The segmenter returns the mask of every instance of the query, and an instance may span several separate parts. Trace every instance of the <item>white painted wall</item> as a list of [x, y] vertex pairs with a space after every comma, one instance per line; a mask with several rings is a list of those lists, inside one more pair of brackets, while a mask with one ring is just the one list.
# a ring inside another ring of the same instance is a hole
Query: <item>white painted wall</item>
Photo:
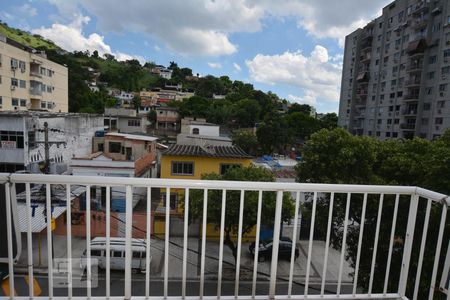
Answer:
[[197, 125], [188, 125], [189, 130], [189, 134], [193, 134], [194, 127], [199, 129], [199, 135], [212, 136], [219, 136], [219, 126], [215, 126]]

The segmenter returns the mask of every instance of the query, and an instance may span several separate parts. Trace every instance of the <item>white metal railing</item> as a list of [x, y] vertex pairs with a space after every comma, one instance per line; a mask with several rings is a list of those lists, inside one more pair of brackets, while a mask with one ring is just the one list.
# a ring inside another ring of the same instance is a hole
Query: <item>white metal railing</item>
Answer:
[[[436, 296], [439, 277], [441, 288], [450, 300], [450, 294], [446, 290], [450, 265], [447, 212], [450, 205], [450, 197], [442, 194], [416, 187], [392, 186], [257, 182], [155, 179], [104, 177], [85, 177], [61, 175], [0, 174], [0, 182], [5, 188], [8, 245], [9, 289], [14, 292], [15, 275], [14, 267], [17, 257], [13, 257], [13, 216], [16, 199], [16, 185], [25, 184], [28, 225], [26, 235], [27, 245], [32, 245], [31, 219], [31, 202], [30, 185], [42, 183], [45, 187], [46, 208], [51, 207], [51, 185], [62, 185], [66, 187], [67, 210], [67, 257], [72, 258], [71, 195], [71, 186], [86, 186], [86, 216], [91, 215], [91, 199], [90, 186], [106, 187], [106, 236], [107, 240], [106, 261], [106, 286], [101, 298], [111, 298], [110, 242], [111, 208], [111, 187], [125, 187], [126, 206], [125, 215], [125, 258], [124, 293], [120, 298], [130, 299], [135, 297], [132, 287], [131, 248], [133, 214], [133, 188], [146, 188], [146, 238], [147, 250], [151, 245], [150, 233], [151, 195], [153, 189], [163, 189], [165, 205], [165, 220], [163, 293], [159, 296], [152, 295], [150, 283], [150, 249], [146, 253], [145, 291], [144, 298], [191, 298], [187, 282], [189, 198], [191, 190], [203, 190], [203, 205], [201, 229], [201, 253], [199, 281], [199, 293], [194, 297], [204, 299], [350, 299], [418, 299], [420, 285], [423, 281], [422, 270], [425, 257], [433, 257], [432, 273], [427, 286], [428, 300]], [[264, 192], [271, 191], [276, 194], [272, 256], [267, 294], [258, 290], [258, 247], [255, 248], [250, 294], [240, 293], [242, 282], [240, 278], [242, 243], [242, 230], [246, 195], [248, 191], [257, 191], [256, 245], [258, 245], [261, 226], [261, 212]], [[277, 286], [280, 281], [277, 275], [280, 233], [282, 224], [283, 197], [284, 193], [292, 193], [295, 204], [293, 241], [297, 241], [301, 228], [297, 230], [299, 213], [306, 200], [311, 206], [310, 229], [304, 280], [301, 284], [303, 292], [293, 289], [295, 242], [292, 246], [288, 279], [287, 292], [282, 294], [277, 293]], [[170, 189], [183, 189], [185, 194], [181, 283], [180, 295], [172, 297], [173, 291], [169, 291], [170, 204]], [[216, 296], [205, 295], [205, 252], [207, 225], [208, 192], [216, 190], [222, 191], [220, 215], [220, 231]], [[227, 207], [227, 193], [231, 191], [240, 191], [239, 214], [234, 293], [229, 296], [222, 296], [224, 251], [224, 226]], [[338, 278], [337, 282], [327, 282], [327, 273], [333, 216], [338, 194], [345, 204]], [[315, 227], [318, 223], [317, 210], [323, 201], [329, 204], [326, 219], [325, 252], [321, 280], [315, 283], [310, 281]], [[359, 232], [353, 283], [344, 289], [343, 282], [343, 267], [349, 244], [348, 233], [352, 220], [350, 215], [351, 207], [356, 202], [361, 205]], [[359, 284], [360, 264], [363, 253], [363, 240], [371, 239], [371, 260], [368, 284], [362, 289]], [[403, 251], [399, 279], [391, 279], [390, 275], [395, 241], [398, 231], [405, 231], [402, 248], [395, 247], [395, 251]], [[381, 222], [392, 222], [387, 257], [377, 256]], [[68, 259], [68, 291], [64, 298], [92, 298], [91, 275], [91, 264], [87, 264], [87, 285], [86, 294], [82, 296], [75, 295], [72, 285], [72, 268]], [[371, 238], [364, 235], [367, 205], [376, 205], [377, 216], [369, 216], [376, 221], [375, 235]], [[427, 243], [431, 212], [440, 214], [435, 245]], [[408, 208], [406, 228], [398, 228], [398, 218], [406, 218], [406, 211], [399, 210], [399, 203], [408, 196]], [[86, 217], [86, 251], [88, 263], [90, 261], [91, 217]], [[56, 298], [54, 293], [52, 262], [48, 264], [48, 297]], [[393, 201], [392, 220], [383, 219], [383, 206], [389, 201]], [[28, 281], [33, 282], [34, 270], [32, 251], [28, 251]], [[373, 287], [374, 276], [384, 276], [384, 288], [375, 291]], [[382, 260], [387, 263], [384, 274], [375, 274], [376, 265]], [[47, 250], [52, 248], [51, 224], [47, 221]], [[393, 290], [389, 288], [390, 280], [398, 280], [397, 288]], [[26, 298], [34, 296], [31, 284]], [[47, 220], [51, 220], [51, 209], [46, 209]], [[423, 220], [423, 229], [417, 226], [417, 219]], [[48, 262], [52, 261], [52, 251], [47, 251]], [[420, 252], [414, 256], [414, 249]], [[444, 265], [443, 256], [447, 258]], [[95, 298], [99, 298], [97, 290]]]

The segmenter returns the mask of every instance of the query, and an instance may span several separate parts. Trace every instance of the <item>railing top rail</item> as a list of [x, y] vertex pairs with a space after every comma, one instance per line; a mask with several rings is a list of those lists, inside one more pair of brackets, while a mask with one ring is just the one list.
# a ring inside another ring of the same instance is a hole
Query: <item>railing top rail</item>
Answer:
[[43, 183], [85, 185], [101, 185], [120, 186], [131, 185], [141, 187], [170, 188], [213, 189], [239, 190], [256, 191], [275, 191], [279, 190], [290, 191], [349, 193], [400, 194], [417, 194], [422, 197], [429, 198], [435, 201], [443, 201], [450, 207], [450, 197], [446, 195], [421, 188], [410, 186], [363, 185], [343, 184], [294, 183], [278, 182], [259, 182], [237, 181], [225, 181], [203, 180], [148, 178], [128, 178], [118, 177], [57, 175], [27, 174], [16, 174], [0, 173], [0, 182], [5, 182], [9, 180], [14, 183]]

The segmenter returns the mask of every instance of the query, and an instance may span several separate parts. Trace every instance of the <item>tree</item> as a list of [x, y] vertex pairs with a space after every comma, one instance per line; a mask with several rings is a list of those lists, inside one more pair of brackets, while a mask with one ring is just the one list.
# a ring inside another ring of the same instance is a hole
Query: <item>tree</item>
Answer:
[[295, 138], [303, 140], [308, 139], [311, 134], [317, 131], [322, 127], [319, 121], [309, 115], [299, 112], [294, 112], [285, 116], [290, 129], [291, 133]]
[[286, 119], [278, 114], [274, 113], [273, 115], [267, 116], [265, 120], [259, 124], [258, 128], [256, 133], [258, 142], [261, 146], [262, 150], [265, 154], [270, 154], [276, 150], [280, 150], [285, 147], [283, 146], [290, 141], [290, 136], [288, 130], [287, 131], [288, 125]]
[[[237, 259], [237, 245], [232, 235], [239, 233], [238, 232], [240, 197], [240, 191], [227, 191], [226, 200], [226, 208], [224, 232], [224, 244], [228, 246], [232, 251], [234, 258]], [[275, 181], [273, 174], [265, 168], [249, 167], [231, 168], [223, 175], [219, 175], [214, 173], [202, 175], [202, 179], [209, 180], [256, 181], [271, 182]], [[244, 206], [242, 234], [247, 234], [256, 226], [258, 196], [258, 192], [254, 191], [245, 192]], [[220, 229], [222, 195], [222, 191], [216, 190], [208, 190], [207, 222], [215, 225], [216, 229]], [[264, 192], [263, 197], [261, 215], [262, 225], [273, 226], [276, 202], [276, 192]], [[189, 207], [190, 223], [196, 220], [201, 221], [203, 210], [203, 191], [193, 190], [190, 195]], [[282, 221], [287, 221], [291, 219], [294, 213], [294, 208], [293, 201], [289, 194], [285, 194], [283, 200]]]
[[295, 112], [302, 113], [308, 115], [310, 115], [312, 110], [312, 108], [310, 105], [304, 104], [293, 103], [289, 108], [288, 111], [288, 113], [297, 113]]
[[[441, 138], [433, 142], [418, 138], [411, 140], [396, 140], [381, 141], [368, 137], [353, 136], [344, 129], [339, 128], [332, 130], [324, 129], [312, 135], [304, 148], [302, 161], [297, 167], [298, 180], [302, 182], [356, 184], [379, 184], [419, 186], [447, 194], [450, 192], [450, 133], [446, 132]], [[371, 268], [373, 245], [378, 212], [379, 195], [368, 195], [368, 198], [362, 247], [358, 281], [361, 287], [368, 289]], [[409, 197], [401, 197], [398, 211], [396, 237], [391, 266], [389, 289], [395, 289], [400, 275], [403, 249], [403, 239], [408, 221]], [[362, 194], [353, 194], [350, 209], [347, 248], [347, 257], [351, 265], [355, 268], [362, 209]], [[389, 249], [391, 224], [395, 195], [384, 195], [382, 221], [380, 225], [378, 251], [379, 257], [386, 257]], [[332, 217], [331, 243], [334, 248], [341, 249], [345, 207], [345, 195], [335, 194], [334, 213]], [[326, 231], [329, 203], [328, 195], [318, 198], [316, 218], [316, 234], [324, 235]], [[434, 258], [433, 250], [425, 253], [418, 298], [422, 299], [428, 297], [422, 293], [428, 290]], [[431, 211], [427, 241], [427, 245], [436, 245], [441, 208], [436, 205]], [[420, 236], [423, 225], [424, 208], [419, 207], [415, 232]], [[385, 274], [386, 266], [386, 259], [377, 259], [375, 266], [375, 274]], [[374, 276], [373, 291], [381, 291], [384, 284], [384, 276]], [[415, 272], [409, 272], [407, 295], [415, 284]], [[411, 262], [417, 262], [420, 247], [412, 247]], [[446, 234], [443, 238], [447, 241], [450, 224], [447, 222]]]
[[248, 130], [242, 129], [234, 131], [233, 136], [232, 135], [233, 144], [239, 147], [249, 154], [251, 154], [255, 155], [258, 147], [258, 141], [255, 134], [252, 132]]
[[233, 110], [233, 118], [235, 119], [236, 123], [239, 127], [254, 127], [256, 122], [259, 120], [259, 114], [261, 109], [259, 104], [256, 100], [250, 99], [242, 99], [233, 105], [232, 112]]
[[137, 112], [138, 112], [141, 105], [141, 98], [137, 95], [135, 95], [132, 100], [133, 107], [136, 111]]
[[153, 125], [155, 124], [157, 119], [157, 115], [156, 110], [150, 110], [147, 117], [148, 119], [151, 123]]
[[320, 119], [321, 127], [324, 128], [329, 129], [333, 129], [337, 127], [338, 117], [336, 113], [327, 113]]

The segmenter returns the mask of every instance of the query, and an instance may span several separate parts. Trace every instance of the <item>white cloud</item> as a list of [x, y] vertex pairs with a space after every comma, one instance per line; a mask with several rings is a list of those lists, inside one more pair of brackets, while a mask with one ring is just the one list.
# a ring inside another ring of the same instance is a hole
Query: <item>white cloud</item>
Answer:
[[345, 35], [362, 26], [379, 15], [383, 7], [389, 4], [393, 0], [374, 0], [361, 2], [361, 0], [341, 0], [337, 1], [323, 0], [281, 0], [277, 1], [265, 0], [253, 0], [256, 5], [261, 5], [269, 15], [282, 17], [291, 16], [297, 19], [298, 26], [303, 28], [310, 34], [319, 38], [333, 38], [338, 40], [340, 45], [343, 45]]
[[21, 6], [16, 8], [17, 12], [22, 16], [33, 17], [37, 15], [37, 10], [36, 8], [31, 6], [30, 4], [26, 3]]
[[233, 66], [236, 72], [240, 72], [241, 70], [241, 66], [235, 62], [234, 61]]
[[301, 104], [307, 104], [313, 106], [315, 106], [317, 102], [317, 96], [314, 92], [309, 90], [310, 91], [307, 91], [305, 95], [301, 97], [290, 94], [287, 97], [290, 102], [293, 102]]
[[238, 49], [236, 44], [229, 38], [233, 33], [242, 32], [256, 32], [261, 30], [266, 17], [294, 18], [299, 26], [316, 38], [335, 38], [342, 45], [346, 34], [363, 25], [379, 14], [381, 8], [393, 0], [375, 0], [365, 1], [362, 5], [361, 0], [341, 0], [337, 1], [323, 0], [236, 0], [232, 1], [224, 0], [186, 0], [182, 1], [170, 0], [154, 0], [150, 1], [134, 0], [121, 1], [117, 0], [75, 0], [71, 1], [61, 0], [46, 0], [58, 7], [61, 16], [70, 19], [74, 13], [81, 11], [87, 12], [96, 17], [98, 28], [103, 31], [123, 32], [128, 30], [146, 34], [158, 40], [171, 50], [180, 54], [214, 56], [234, 54]]
[[338, 102], [341, 77], [341, 65], [330, 60], [327, 49], [319, 45], [317, 45], [308, 57], [300, 52], [291, 52], [287, 51], [282, 54], [276, 55], [268, 55], [258, 54], [251, 60], [247, 60], [246, 64], [249, 70], [250, 77], [257, 82], [273, 85], [278, 84], [286, 84], [303, 90], [304, 96], [295, 98], [292, 94], [291, 100], [303, 101], [305, 103], [315, 103], [319, 101], [332, 102]]
[[219, 63], [208, 62], [208, 66], [215, 69], [219, 69], [223, 66]]
[[[160, 50], [161, 52], [161, 48], [157, 45], [156, 45], [152, 48], [154, 48], [154, 50], [159, 52]], [[146, 43], [148, 44], [148, 42], [143, 42]]]
[[56, 23], [52, 24], [52, 26], [47, 28], [43, 27], [32, 31], [33, 34], [38, 34], [54, 42], [59, 46], [68, 51], [90, 51], [91, 53], [96, 50], [101, 57], [105, 54], [112, 54], [119, 60], [137, 59], [142, 63], [145, 59], [140, 56], [134, 56], [119, 52], [113, 52], [110, 46], [104, 42], [104, 37], [96, 33], [93, 33], [88, 36], [85, 36], [82, 31], [83, 26], [89, 23], [90, 19], [89, 16], [77, 15], [71, 23], [67, 25]]

